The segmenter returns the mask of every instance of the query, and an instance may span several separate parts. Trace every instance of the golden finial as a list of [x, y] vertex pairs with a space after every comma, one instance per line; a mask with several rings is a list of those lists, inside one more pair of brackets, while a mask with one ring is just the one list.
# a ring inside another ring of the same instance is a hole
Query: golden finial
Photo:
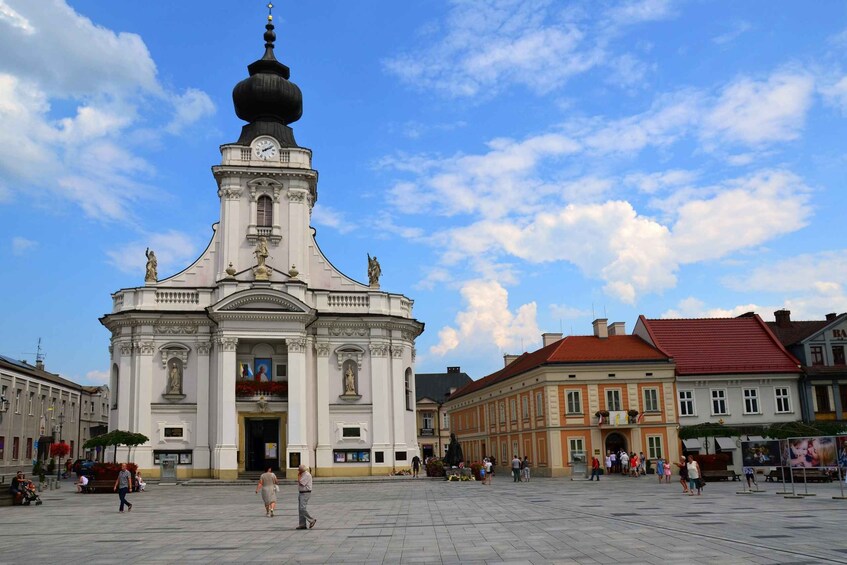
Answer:
[[268, 17], [268, 21], [272, 21], [273, 17], [272, 18], [272, 13], [273, 5], [270, 1], [267, 6], [269, 11]]

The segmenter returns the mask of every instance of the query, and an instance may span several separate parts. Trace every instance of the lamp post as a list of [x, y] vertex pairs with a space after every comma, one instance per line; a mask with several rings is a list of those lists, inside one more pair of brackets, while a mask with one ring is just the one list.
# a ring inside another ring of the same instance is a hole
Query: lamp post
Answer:
[[[65, 418], [63, 413], [60, 413], [58, 417], [58, 434], [57, 438], [59, 444], [62, 440], [62, 434], [64, 419]], [[61, 480], [61, 454], [58, 458], [57, 471], [57, 481]]]

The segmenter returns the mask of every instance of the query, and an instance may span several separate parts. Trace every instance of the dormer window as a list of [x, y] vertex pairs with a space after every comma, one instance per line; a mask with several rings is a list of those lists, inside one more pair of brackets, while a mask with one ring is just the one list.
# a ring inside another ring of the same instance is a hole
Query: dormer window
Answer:
[[273, 225], [273, 207], [272, 200], [270, 197], [263, 195], [258, 198], [257, 205], [257, 217], [256, 224], [258, 228], [266, 228], [270, 229]]

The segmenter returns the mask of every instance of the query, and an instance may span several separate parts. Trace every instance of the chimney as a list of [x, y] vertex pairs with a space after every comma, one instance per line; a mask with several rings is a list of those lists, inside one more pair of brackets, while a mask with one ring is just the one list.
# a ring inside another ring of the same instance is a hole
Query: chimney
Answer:
[[837, 313], [830, 313], [826, 314], [826, 321], [832, 321], [837, 317]]
[[593, 323], [594, 332], [594, 336], [603, 339], [607, 338], [608, 336], [607, 319], [596, 319]]
[[608, 325], [608, 335], [613, 336], [619, 336], [626, 335], [625, 326], [625, 322], [616, 322]]
[[774, 312], [775, 321], [777, 326], [782, 328], [789, 327], [791, 323], [790, 316], [790, 310], [782, 309]]
[[43, 371], [44, 369], [44, 363], [42, 359], [38, 359], [36, 360], [35, 369]]
[[543, 333], [542, 336], [543, 348], [562, 339], [563, 335], [562, 333]]
[[460, 373], [461, 371], [459, 366], [456, 366], [452, 367], [447, 367], [447, 373]]
[[508, 354], [504, 354], [504, 367], [509, 365], [516, 360], [519, 356], [519, 355]]

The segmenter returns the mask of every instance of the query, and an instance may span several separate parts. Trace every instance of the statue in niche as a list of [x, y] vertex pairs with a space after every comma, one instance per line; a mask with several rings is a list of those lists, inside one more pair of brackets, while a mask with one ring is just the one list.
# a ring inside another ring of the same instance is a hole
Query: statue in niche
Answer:
[[176, 362], [172, 363], [168, 378], [167, 394], [181, 394], [181, 382], [182, 380], [180, 371], [178, 366]]
[[464, 460], [463, 455], [463, 451], [456, 438], [455, 433], [450, 433], [450, 441], [443, 461], [452, 467], [456, 467]]
[[381, 267], [375, 255], [372, 259], [368, 253], [368, 273], [369, 285], [373, 287], [379, 287], [379, 279], [381, 275]]
[[355, 379], [355, 375], [352, 369], [352, 366], [348, 365], [347, 370], [345, 374], [344, 386], [344, 395], [356, 395]]
[[147, 259], [145, 278], [145, 282], [150, 283], [157, 283], [157, 259], [154, 252], [150, 249], [148, 247], [145, 252]]
[[267, 240], [264, 236], [259, 238], [254, 254], [257, 259], [257, 263], [258, 267], [265, 267], [265, 261], [269, 255], [267, 244]]

